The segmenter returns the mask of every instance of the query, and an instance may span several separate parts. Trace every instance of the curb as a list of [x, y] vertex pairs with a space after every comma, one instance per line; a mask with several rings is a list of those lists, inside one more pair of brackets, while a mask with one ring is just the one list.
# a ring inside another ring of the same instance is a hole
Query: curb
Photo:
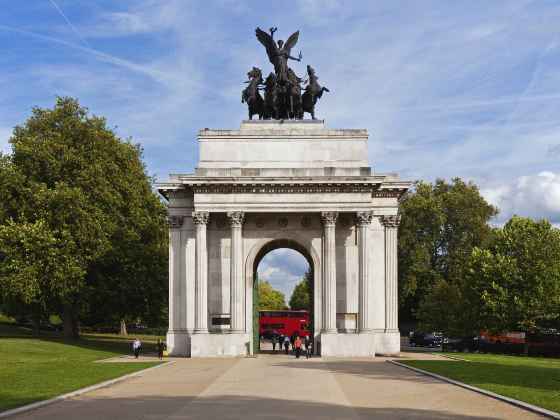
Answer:
[[458, 361], [469, 362], [471, 361], [469, 360], [457, 357], [442, 354], [434, 353], [428, 353], [431, 354], [446, 358]]
[[409, 369], [427, 376], [430, 376], [445, 382], [470, 390], [510, 404], [532, 412], [546, 416], [555, 419], [560, 419], [560, 414], [534, 405], [527, 403], [489, 391], [470, 385], [433, 373], [397, 362], [393, 360], [388, 360], [387, 362], [404, 368]]
[[40, 401], [6, 411], [0, 412], [0, 418], [4, 418], [16, 415], [48, 405], [95, 390], [123, 381], [160, 368], [168, 365], [174, 362], [169, 361], [159, 365], [151, 367], [102, 382], [64, 394], [48, 399]]

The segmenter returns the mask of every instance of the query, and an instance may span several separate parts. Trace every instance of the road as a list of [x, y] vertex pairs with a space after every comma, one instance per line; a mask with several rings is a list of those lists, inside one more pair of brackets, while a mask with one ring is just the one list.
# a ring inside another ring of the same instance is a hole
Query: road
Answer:
[[[281, 354], [265, 354], [255, 358], [223, 359], [174, 359], [172, 364], [131, 379], [20, 415], [17, 419], [194, 419], [198, 420], [237, 419], [371, 419], [413, 418], [418, 419], [527, 419], [540, 418], [534, 414], [485, 396], [388, 363], [386, 358], [323, 358], [299, 359]], [[408, 355], [413, 358], [441, 358], [435, 355], [415, 353]]]

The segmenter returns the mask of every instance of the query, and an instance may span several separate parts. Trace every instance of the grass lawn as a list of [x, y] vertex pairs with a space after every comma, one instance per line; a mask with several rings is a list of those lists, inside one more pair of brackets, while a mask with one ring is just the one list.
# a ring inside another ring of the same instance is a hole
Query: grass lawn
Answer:
[[[130, 336], [126, 339], [100, 335], [90, 336], [86, 335], [80, 340], [66, 342], [56, 337], [10, 337], [3, 330], [0, 339], [0, 411], [6, 410], [69, 392], [90, 385], [159, 364], [159, 362], [117, 363], [94, 363], [97, 360], [131, 353], [131, 342], [136, 337]], [[155, 347], [143, 341], [150, 352], [155, 352]], [[12, 334], [20, 335], [21, 331], [14, 329]]]
[[455, 361], [428, 361], [412, 360], [399, 362], [428, 371], [471, 385], [557, 412], [560, 412], [560, 360], [539, 358], [478, 354], [449, 353], [449, 355], [469, 360], [469, 362]]

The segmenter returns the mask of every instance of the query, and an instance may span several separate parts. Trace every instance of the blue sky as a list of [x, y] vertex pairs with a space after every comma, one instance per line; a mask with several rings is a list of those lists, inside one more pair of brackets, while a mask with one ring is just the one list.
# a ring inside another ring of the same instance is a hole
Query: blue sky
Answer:
[[405, 180], [461, 177], [476, 182], [487, 199], [502, 209], [497, 224], [506, 221], [513, 213], [560, 222], [560, 1], [340, 1], [316, 0], [274, 2], [230, 0], [214, 1], [145, 1], [28, 0], [21, 2], [3, 1], [0, 26], [0, 150], [9, 151], [8, 138], [13, 126], [26, 120], [33, 105], [52, 107], [56, 94], [76, 97], [95, 114], [106, 116], [111, 126], [118, 126], [118, 134], [143, 144], [148, 169], [163, 181], [169, 173], [192, 173], [197, 161], [196, 133], [203, 127], [236, 129], [247, 112], [239, 97], [248, 70], [254, 65], [267, 72], [273, 70], [263, 49], [254, 36], [254, 28], [279, 27], [275, 37], [285, 39], [294, 31], [301, 30], [297, 50], [303, 53], [303, 62], [291, 65], [302, 76], [308, 63], [315, 68], [321, 83], [332, 90], [319, 103], [317, 113], [330, 128], [367, 128], [370, 134], [369, 159], [375, 172], [397, 172]]

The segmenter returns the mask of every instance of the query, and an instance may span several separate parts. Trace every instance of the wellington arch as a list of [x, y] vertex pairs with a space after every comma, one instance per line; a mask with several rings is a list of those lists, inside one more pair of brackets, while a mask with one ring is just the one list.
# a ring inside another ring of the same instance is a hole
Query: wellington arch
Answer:
[[396, 174], [373, 173], [367, 161], [367, 131], [357, 129], [327, 129], [323, 121], [295, 120], [258, 120], [242, 122], [239, 130], [201, 130], [198, 136], [200, 161], [193, 174], [172, 174], [167, 182], [158, 183], [159, 192], [169, 201], [169, 330], [167, 336], [168, 350], [171, 356], [204, 357], [245, 356], [255, 351], [253, 289], [256, 270], [261, 257], [276, 248], [291, 248], [301, 253], [309, 262], [313, 276], [313, 329], [314, 351], [325, 356], [360, 356], [391, 355], [400, 352], [400, 336], [397, 323], [397, 254], [398, 200], [409, 188], [409, 182], [399, 181]]

